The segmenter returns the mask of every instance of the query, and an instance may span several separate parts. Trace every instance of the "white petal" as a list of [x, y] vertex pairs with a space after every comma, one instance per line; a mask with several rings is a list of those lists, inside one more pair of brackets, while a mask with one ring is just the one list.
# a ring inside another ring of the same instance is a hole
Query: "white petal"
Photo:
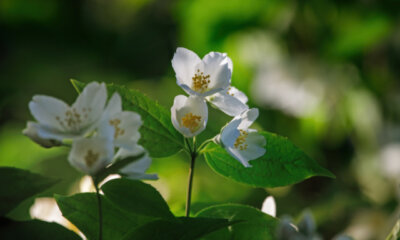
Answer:
[[116, 152], [115, 158], [120, 159], [124, 159], [128, 157], [132, 157], [137, 156], [145, 152], [145, 149], [141, 146], [136, 144], [132, 149], [128, 149], [120, 148], [117, 153]]
[[241, 129], [247, 129], [257, 118], [259, 114], [259, 112], [257, 108], [252, 108], [244, 112], [240, 115], [240, 117], [242, 120], [238, 128]]
[[265, 213], [274, 217], [276, 216], [276, 204], [274, 198], [272, 196], [268, 196], [264, 201], [262, 205], [262, 207], [261, 211]]
[[220, 137], [220, 139], [224, 147], [233, 147], [234, 144], [237, 138], [239, 137], [240, 133], [238, 129], [238, 127], [241, 121], [241, 119], [234, 119], [226, 125], [222, 130]]
[[190, 87], [192, 83], [192, 78], [195, 72], [195, 66], [202, 60], [195, 53], [187, 49], [183, 48], [179, 47], [181, 48], [177, 48], [172, 60], [172, 67], [173, 67], [176, 74], [177, 82], [178, 85], [185, 85], [190, 88]]
[[68, 157], [68, 160], [72, 166], [85, 173], [90, 175], [94, 175], [100, 170], [106, 167], [112, 161], [114, 154], [114, 148], [112, 142], [107, 139], [96, 137], [88, 139], [89, 138], [81, 138], [74, 140], [71, 150]]
[[[112, 117], [109, 122], [114, 123], [114, 143], [116, 146], [131, 149], [134, 145], [139, 140], [140, 136], [139, 129], [142, 124], [141, 118], [139, 114], [132, 112], [125, 111], [117, 114]], [[115, 121], [120, 121], [120, 123], [115, 126]]]
[[29, 108], [32, 114], [35, 118], [40, 124], [45, 126], [50, 129], [54, 129], [60, 131], [64, 129], [56, 118], [60, 118], [64, 117], [65, 113], [70, 107], [64, 102], [58, 99], [52, 97], [40, 95], [35, 95], [32, 100], [29, 104]]
[[39, 131], [40, 125], [34, 122], [29, 122], [28, 121], [27, 126], [23, 131], [23, 134], [28, 137], [35, 142], [43, 147], [48, 148], [50, 148], [56, 146], [60, 146], [61, 144], [61, 142], [57, 140], [53, 139], [47, 139], [40, 137], [38, 133]]
[[120, 96], [118, 93], [114, 93], [113, 95], [108, 102], [108, 103], [104, 111], [103, 116], [105, 115], [109, 117], [122, 111], [122, 101]]
[[241, 91], [236, 88], [237, 87], [230, 86], [227, 90], [228, 94], [234, 97], [240, 101], [244, 104], [246, 104], [248, 101], [248, 99], [246, 95]]
[[[208, 117], [208, 112], [207, 105], [203, 98], [195, 96], [186, 97], [182, 95], [177, 95], [174, 100], [174, 104], [171, 108], [171, 119], [174, 127], [186, 137], [192, 137], [197, 135], [205, 129], [207, 123]], [[194, 120], [194, 124], [191, 129], [187, 126], [184, 126], [183, 120], [189, 116], [200, 117], [200, 121]]]
[[237, 116], [241, 114], [243, 112], [248, 109], [248, 106], [237, 98], [228, 94], [225, 92], [222, 92], [214, 94], [206, 99], [214, 106], [226, 114], [230, 116]]
[[75, 102], [72, 106], [81, 117], [82, 122], [81, 125], [82, 128], [86, 127], [98, 121], [102, 115], [105, 105], [107, 98], [107, 92], [105, 84], [103, 83], [100, 84], [96, 82], [92, 82], [86, 86]]
[[[146, 153], [142, 158], [135, 161], [129, 164], [122, 169], [121, 168], [120, 173], [131, 179], [154, 179], [152, 180], [158, 179], [158, 178], [157, 174], [147, 174], [145, 173], [150, 166], [152, 161], [148, 154]], [[137, 156], [142, 153], [146, 152], [144, 148], [143, 147], [139, 145], [135, 145], [135, 147], [131, 150], [124, 149], [120, 149], [116, 155], [118, 159], [123, 159], [129, 157]]]
[[211, 52], [203, 58], [204, 66], [204, 75], [210, 74], [210, 81], [208, 95], [221, 91], [229, 87], [231, 79], [232, 72], [230, 68], [228, 59], [226, 55], [221, 53], [215, 52]]

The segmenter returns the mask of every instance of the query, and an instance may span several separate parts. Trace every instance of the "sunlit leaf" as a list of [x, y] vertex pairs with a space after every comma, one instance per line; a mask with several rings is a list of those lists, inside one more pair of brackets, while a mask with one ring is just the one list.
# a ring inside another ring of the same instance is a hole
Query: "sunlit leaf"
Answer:
[[0, 167], [0, 217], [6, 214], [17, 206], [23, 201], [28, 198], [34, 195], [43, 191], [58, 182], [58, 180], [47, 178], [40, 175], [25, 170], [9, 167]]
[[197, 215], [197, 217], [222, 218], [228, 219], [230, 222], [235, 221], [241, 221], [233, 225], [217, 231], [203, 238], [209, 240], [230, 239], [262, 240], [271, 240], [276, 239], [275, 236], [276, 228], [279, 222], [278, 219], [266, 214], [255, 208], [243, 205], [235, 204], [224, 204], [222, 205], [212, 206], [202, 210]]
[[[141, 137], [139, 142], [143, 147], [147, 149], [152, 157], [166, 157], [174, 154], [184, 147], [183, 137], [180, 133], [176, 131], [172, 124], [170, 111], [149, 98], [142, 93], [136, 90], [127, 88], [123, 86], [112, 84], [107, 85], [109, 96], [111, 96], [115, 91], [119, 93], [122, 99], [123, 105], [123, 109], [127, 111], [134, 111], [141, 115], [143, 122], [143, 124], [140, 129]], [[71, 80], [73, 84], [78, 91], [82, 90], [86, 84], [75, 80]]]
[[249, 162], [253, 167], [246, 168], [237, 160], [228, 154], [221, 146], [211, 142], [204, 150], [204, 155], [209, 166], [216, 172], [235, 181], [257, 187], [275, 187], [284, 186], [297, 183], [313, 176], [319, 176], [334, 177], [334, 175], [326, 169], [321, 166], [293, 144], [286, 138], [267, 132], [260, 132], [266, 139], [266, 151], [265, 155], [255, 160]]

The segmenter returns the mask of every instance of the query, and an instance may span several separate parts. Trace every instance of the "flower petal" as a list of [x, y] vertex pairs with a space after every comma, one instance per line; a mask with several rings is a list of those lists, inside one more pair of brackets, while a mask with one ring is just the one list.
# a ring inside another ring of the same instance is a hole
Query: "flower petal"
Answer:
[[230, 59], [229, 60], [226, 54], [215, 52], [211, 52], [203, 58], [204, 67], [204, 71], [205, 75], [210, 75], [210, 82], [208, 86], [210, 90], [208, 95], [213, 94], [229, 87], [231, 79], [232, 71], [231, 67], [232, 67]]
[[239, 124], [240, 126], [241, 120], [239, 119], [234, 119], [226, 125], [222, 130], [220, 136], [221, 136], [220, 139], [224, 147], [233, 147], [234, 144], [237, 138], [239, 137], [240, 133], [238, 129]]
[[261, 211], [271, 216], [275, 217], [276, 215], [276, 204], [274, 198], [272, 196], [268, 196], [264, 201], [262, 205]]
[[237, 98], [225, 92], [222, 92], [214, 94], [206, 99], [214, 106], [226, 114], [230, 116], [237, 116], [241, 114], [243, 112], [248, 109], [248, 106]]
[[246, 95], [241, 91], [236, 88], [236, 87], [231, 86], [227, 89], [227, 93], [232, 96], [239, 100], [240, 101], [244, 104], [246, 104], [248, 101], [248, 99]]
[[242, 120], [238, 128], [241, 129], [246, 129], [258, 118], [259, 112], [257, 108], [252, 108], [245, 111], [240, 115], [240, 117]]
[[29, 122], [28, 121], [27, 126], [23, 131], [23, 134], [28, 137], [35, 142], [43, 147], [48, 148], [50, 148], [56, 146], [60, 146], [61, 144], [61, 142], [57, 140], [53, 139], [48, 139], [40, 137], [38, 132], [39, 132], [40, 125], [37, 123], [33, 122]]
[[176, 74], [177, 82], [178, 86], [185, 85], [190, 88], [192, 83], [192, 78], [195, 72], [195, 68], [198, 63], [202, 60], [193, 52], [185, 48], [179, 47], [176, 51], [173, 57], [172, 62], [172, 66]]
[[92, 82], [86, 86], [75, 102], [72, 107], [81, 117], [82, 123], [80, 124], [82, 128], [84, 128], [100, 120], [101, 115], [102, 116], [107, 98], [107, 92], [105, 84], [103, 83], [100, 84], [96, 82]]
[[29, 104], [29, 108], [31, 112], [34, 117], [40, 124], [45, 126], [51, 129], [62, 131], [64, 128], [56, 118], [63, 118], [65, 114], [69, 107], [66, 103], [56, 98], [48, 96], [40, 95], [35, 95], [32, 100]]

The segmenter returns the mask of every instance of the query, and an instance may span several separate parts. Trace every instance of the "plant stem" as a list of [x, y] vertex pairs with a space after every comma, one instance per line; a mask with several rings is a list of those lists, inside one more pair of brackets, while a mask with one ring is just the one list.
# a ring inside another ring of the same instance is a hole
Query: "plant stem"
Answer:
[[97, 182], [93, 176], [92, 180], [95, 187], [97, 199], [98, 204], [98, 208], [99, 224], [99, 240], [102, 240], [102, 227], [103, 223], [102, 214], [101, 197], [99, 190], [99, 188]]
[[188, 183], [187, 194], [186, 203], [186, 207], [185, 216], [188, 217], [189, 217], [190, 213], [191, 200], [191, 196], [193, 180], [194, 170], [196, 157], [197, 157], [195, 137], [193, 139], [193, 150], [191, 150], [191, 154], [190, 155], [191, 159], [191, 163], [189, 171]]

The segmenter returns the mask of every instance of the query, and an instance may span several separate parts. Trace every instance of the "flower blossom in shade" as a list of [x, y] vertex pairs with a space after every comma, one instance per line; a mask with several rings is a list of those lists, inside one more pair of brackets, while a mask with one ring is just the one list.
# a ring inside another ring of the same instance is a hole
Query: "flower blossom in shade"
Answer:
[[112, 140], [110, 139], [99, 137], [93, 137], [91, 138], [80, 138], [74, 140], [68, 158], [69, 163], [74, 167], [80, 171], [93, 176], [108, 165], [113, 161], [114, 153], [114, 146]]
[[[120, 95], [118, 93], [114, 93], [107, 105], [103, 113], [99, 126], [99, 135], [108, 138], [112, 138], [115, 146], [124, 148], [129, 149], [133, 149], [139, 140], [140, 136], [139, 129], [142, 124], [142, 121], [140, 115], [134, 112], [128, 111], [122, 111], [122, 103]], [[110, 126], [112, 130], [110, 133]], [[109, 136], [111, 132], [112, 136]]]
[[182, 95], [179, 95], [175, 97], [173, 106], [171, 108], [171, 119], [174, 127], [183, 135], [188, 138], [192, 137], [197, 135], [205, 129], [207, 123], [208, 117], [208, 112], [207, 105], [204, 99], [200, 97], [195, 96], [191, 96], [187, 97]]
[[239, 161], [246, 167], [251, 167], [248, 161], [256, 159], [264, 155], [266, 151], [265, 147], [266, 141], [264, 137], [257, 132], [257, 130], [249, 128], [251, 124], [255, 121], [258, 116], [258, 109], [253, 108], [245, 111], [243, 113], [236, 117], [223, 128], [220, 134], [216, 136], [216, 141], [222, 145], [226, 150], [229, 154]]
[[[107, 97], [107, 91], [104, 83], [101, 84], [94, 82], [87, 85], [72, 106], [67, 105], [66, 103], [58, 99], [49, 96], [39, 95], [35, 95], [29, 104], [29, 108], [32, 114], [38, 123], [34, 125], [36, 139], [49, 139], [62, 141], [64, 139], [71, 139], [84, 136], [88, 132], [93, 129], [95, 125], [102, 115]], [[35, 141], [32, 135], [26, 134]], [[29, 133], [29, 124], [27, 130]]]
[[221, 91], [229, 87], [232, 73], [232, 63], [225, 53], [211, 52], [206, 55], [201, 59], [193, 52], [184, 48], [177, 48], [172, 60], [172, 65], [176, 74], [177, 84], [185, 90], [190, 95], [195, 95], [205, 97]]
[[234, 117], [239, 115], [243, 112], [248, 109], [248, 107], [247, 103], [248, 99], [246, 95], [242, 92], [236, 88], [232, 86], [231, 86], [222, 91], [214, 94], [210, 96], [206, 97], [207, 101], [211, 103], [211, 105], [212, 105], [220, 110], [226, 114], [230, 116], [234, 116]]

